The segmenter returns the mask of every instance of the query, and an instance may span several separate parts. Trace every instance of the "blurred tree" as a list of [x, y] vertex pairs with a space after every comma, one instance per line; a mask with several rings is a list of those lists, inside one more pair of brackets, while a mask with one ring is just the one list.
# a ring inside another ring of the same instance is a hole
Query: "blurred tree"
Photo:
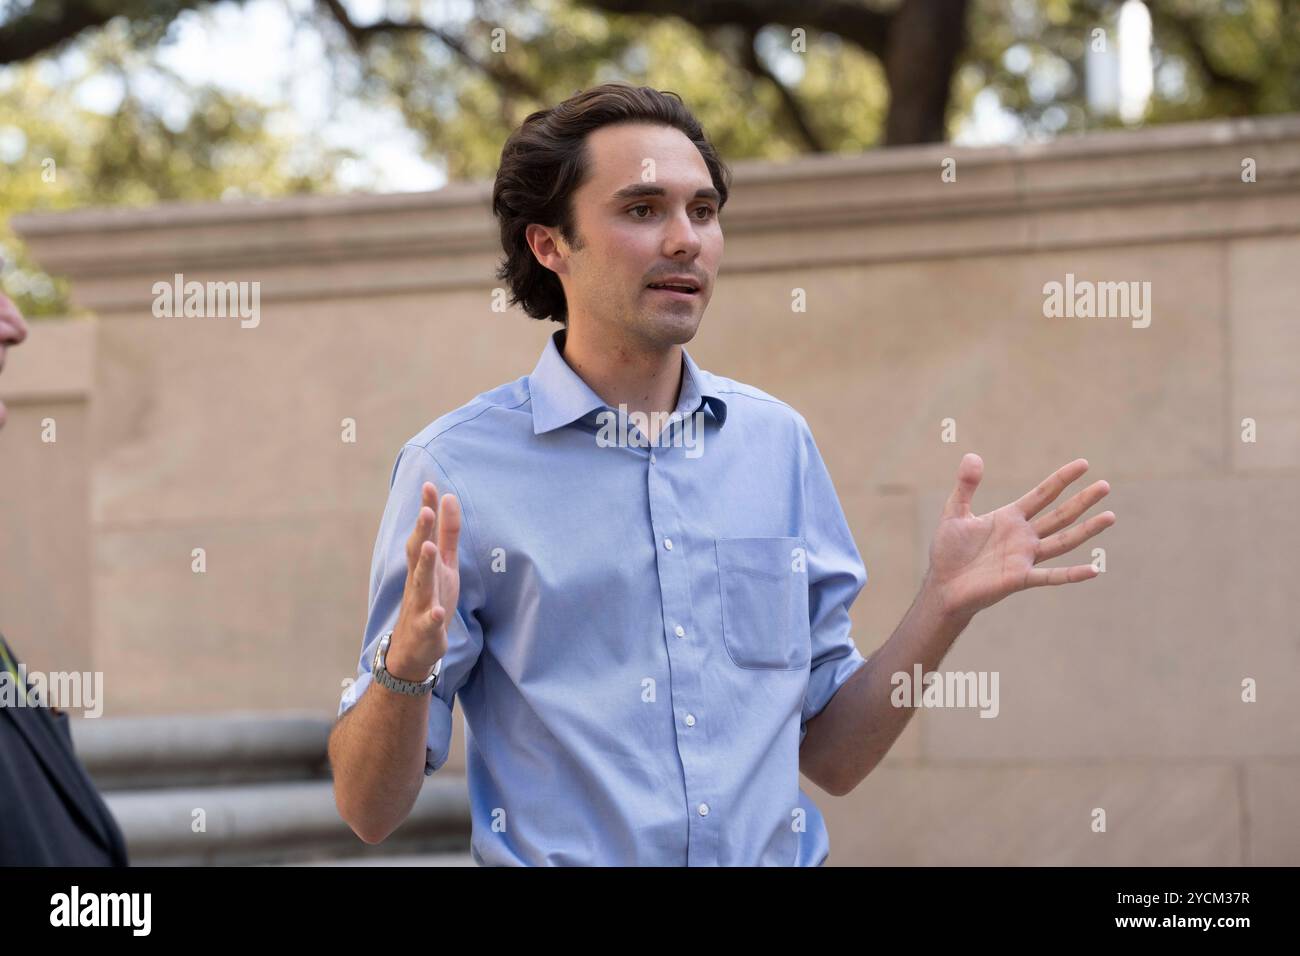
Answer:
[[[1296, 0], [1145, 0], [1152, 22], [1154, 88], [1143, 121], [1147, 124], [1287, 112], [1300, 109], [1300, 2]], [[977, 0], [972, 10], [970, 38], [958, 76], [958, 100], [965, 101], [982, 91], [995, 95], [1000, 106], [1014, 115], [1029, 135], [1049, 136], [1123, 124], [1117, 116], [1096, 111], [1086, 100], [1088, 54], [1096, 27], [1105, 29], [1112, 48], [1120, 0]]]
[[[274, 108], [210, 87], [195, 87], [153, 62], [149, 67], [186, 106], [177, 116], [163, 115], [160, 105], [136, 89], [138, 63], [134, 62], [134, 41], [122, 27], [109, 27], [85, 43], [85, 63], [78, 76], [53, 84], [37, 63], [26, 65], [0, 79], [0, 158], [5, 172], [0, 178], [0, 258], [4, 259], [2, 285], [31, 319], [69, 311], [66, 286], [31, 263], [7, 225], [8, 213], [89, 206], [148, 205], [161, 201], [270, 196], [335, 190], [334, 169], [350, 152], [301, 143], [268, 132]], [[115, 111], [105, 114], [79, 106], [75, 92], [80, 82], [92, 77], [101, 82], [108, 76], [119, 80], [122, 96]]]
[[[533, 109], [564, 92], [560, 77], [583, 84], [616, 53], [632, 51], [657, 23], [687, 24], [692, 32], [677, 34], [690, 61], [712, 53], [726, 60], [709, 71], [724, 74], [732, 102], [748, 100], [759, 86], [771, 93], [761, 112], [773, 110], [803, 152], [843, 149], [835, 128], [825, 129], [815, 92], [805, 88], [807, 71], [790, 60], [823, 47], [850, 47], [874, 61], [889, 93], [884, 117], [872, 140], [888, 145], [941, 141], [948, 131], [957, 70], [966, 64], [970, 78], [996, 89], [1006, 109], [1025, 113], [1033, 127], [1053, 105], [1049, 126], [1084, 126], [1077, 109], [1081, 103], [1084, 42], [1094, 28], [1113, 25], [1119, 0], [662, 0], [558, 0], [540, 4], [479, 0], [464, 23], [442, 24], [422, 12], [432, 5], [416, 0], [387, 4], [405, 12], [362, 23], [345, 0], [303, 0], [296, 9], [345, 41], [365, 62], [369, 80], [388, 79], [417, 127], [436, 125], [411, 73], [438, 63], [457, 65], [458, 86], [479, 78], [476, 99], [487, 93], [503, 121], [517, 118], [511, 104], [525, 99]], [[1284, 111], [1300, 107], [1300, 0], [1147, 0], [1154, 23], [1159, 65], [1173, 63], [1151, 117], [1161, 119]], [[0, 0], [0, 65], [29, 60], [116, 19], [127, 22], [138, 46], [161, 41], [178, 15], [211, 5], [211, 0]], [[1031, 54], [1021, 69], [1003, 59], [1013, 46]], [[679, 87], [694, 76], [672, 60]]]

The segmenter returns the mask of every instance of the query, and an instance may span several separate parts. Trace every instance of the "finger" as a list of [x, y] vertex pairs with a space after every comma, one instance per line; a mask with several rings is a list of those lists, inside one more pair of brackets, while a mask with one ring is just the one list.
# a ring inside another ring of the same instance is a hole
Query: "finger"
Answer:
[[968, 517], [971, 513], [970, 504], [982, 477], [983, 465], [981, 457], [974, 453], [967, 453], [959, 463], [957, 485], [944, 506], [943, 517]]
[[458, 568], [458, 542], [461, 525], [461, 517], [458, 501], [455, 495], [449, 493], [442, 496], [439, 507], [440, 511], [439, 530], [437, 542], [440, 556], [444, 565], [450, 568]]
[[1026, 519], [1031, 518], [1057, 497], [1071, 483], [1086, 471], [1088, 467], [1086, 459], [1079, 458], [1061, 467], [1032, 490], [1017, 500], [1016, 504]]
[[432, 508], [426, 506], [422, 507], [417, 517], [417, 521], [407, 541], [406, 550], [408, 561], [408, 572], [413, 572], [415, 565], [418, 560], [421, 546], [426, 541], [431, 540], [432, 534], [432, 528], [435, 518]]
[[437, 502], [436, 487], [430, 482], [425, 482], [421, 489], [422, 507], [417, 516], [417, 521], [406, 541], [406, 552], [408, 560], [408, 571], [412, 570], [418, 558], [418, 553], [422, 541], [431, 539], [433, 534], [432, 524], [436, 521], [436, 516], [433, 512]]
[[1034, 530], [1042, 539], [1071, 525], [1075, 520], [1109, 492], [1109, 484], [1103, 480], [1099, 480], [1047, 514], [1040, 516], [1031, 524]]
[[432, 513], [432, 520], [426, 540], [432, 540], [436, 542], [437, 512], [438, 506], [438, 493], [435, 483], [426, 481], [422, 486], [422, 507], [428, 508]]
[[1058, 556], [1072, 550], [1080, 544], [1114, 524], [1117, 516], [1112, 512], [1107, 511], [1089, 519], [1084, 523], [1062, 531], [1040, 541], [1035, 556], [1035, 564]]
[[[458, 569], [458, 541], [461, 521], [458, 500], [450, 493], [443, 496], [439, 506], [440, 513], [438, 539], [438, 549], [441, 566], [454, 570]], [[434, 581], [433, 601], [436, 606], [444, 607], [443, 574], [435, 574]]]
[[428, 508], [422, 508], [417, 515], [417, 520], [408, 536], [405, 547], [406, 554], [408, 561], [408, 572], [413, 573], [419, 554], [419, 549], [422, 541], [427, 539], [426, 525], [429, 520]]
[[1087, 564], [1060, 568], [1038, 568], [1032, 569], [1026, 574], [1025, 588], [1033, 587], [1056, 585], [1081, 582], [1095, 577], [1100, 573], [1092, 564]]
[[419, 612], [433, 604], [434, 590], [434, 566], [437, 548], [430, 542], [426, 541], [420, 545], [417, 562], [409, 583], [412, 605]]

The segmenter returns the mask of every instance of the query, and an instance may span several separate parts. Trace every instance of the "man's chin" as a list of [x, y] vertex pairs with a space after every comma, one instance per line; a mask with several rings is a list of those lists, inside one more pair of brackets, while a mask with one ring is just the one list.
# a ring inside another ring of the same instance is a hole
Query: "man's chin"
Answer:
[[695, 315], [681, 314], [656, 313], [647, 316], [643, 327], [651, 333], [651, 337], [663, 346], [683, 345], [694, 339], [700, 324], [700, 317]]

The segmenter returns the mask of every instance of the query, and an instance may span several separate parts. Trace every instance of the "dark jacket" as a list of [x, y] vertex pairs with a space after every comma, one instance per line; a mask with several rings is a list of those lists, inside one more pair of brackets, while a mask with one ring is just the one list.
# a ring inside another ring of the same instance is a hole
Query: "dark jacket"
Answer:
[[[127, 847], [118, 825], [74, 751], [67, 714], [42, 706], [6, 706], [0, 697], [0, 866], [127, 866]], [[18, 658], [1, 635], [0, 644], [17, 665]], [[0, 654], [0, 671], [7, 670]]]

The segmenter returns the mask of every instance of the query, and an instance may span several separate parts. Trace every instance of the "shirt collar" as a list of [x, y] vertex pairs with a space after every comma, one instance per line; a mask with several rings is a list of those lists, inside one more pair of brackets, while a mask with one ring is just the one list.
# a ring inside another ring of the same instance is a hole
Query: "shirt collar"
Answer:
[[[569, 424], [595, 411], [610, 408], [573, 370], [563, 358], [562, 354], [567, 328], [561, 328], [551, 335], [537, 364], [528, 379], [535, 434], [541, 434]], [[686, 415], [693, 414], [703, 404], [721, 428], [726, 418], [727, 408], [708, 372], [699, 368], [683, 346], [683, 378], [676, 411]]]

